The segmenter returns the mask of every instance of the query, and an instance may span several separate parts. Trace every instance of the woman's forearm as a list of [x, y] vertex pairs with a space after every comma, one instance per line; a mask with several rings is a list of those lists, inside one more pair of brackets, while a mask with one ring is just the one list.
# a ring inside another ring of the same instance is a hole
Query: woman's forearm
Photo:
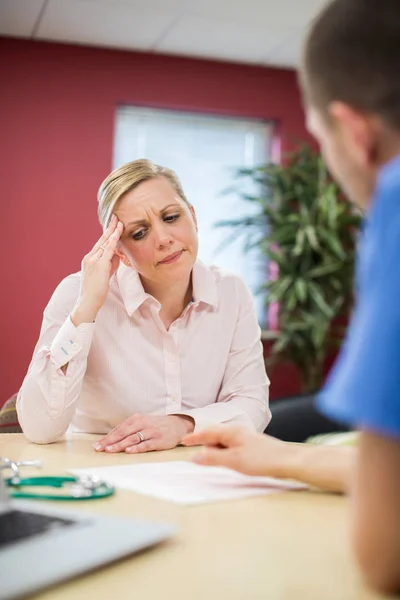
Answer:
[[41, 362], [35, 361], [31, 365], [30, 370], [25, 378], [17, 398], [17, 406], [18, 418], [24, 433], [29, 440], [35, 443], [43, 444], [52, 443], [61, 437], [71, 423], [79, 397], [85, 372], [86, 362], [76, 365], [73, 378], [59, 374], [47, 358], [42, 357]]

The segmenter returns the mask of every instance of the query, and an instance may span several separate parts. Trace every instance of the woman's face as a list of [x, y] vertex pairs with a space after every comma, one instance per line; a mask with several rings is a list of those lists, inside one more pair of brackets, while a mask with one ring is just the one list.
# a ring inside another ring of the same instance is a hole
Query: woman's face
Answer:
[[115, 213], [125, 227], [120, 239], [121, 258], [124, 264], [129, 264], [136, 269], [144, 281], [156, 283], [166, 283], [188, 278], [197, 257], [198, 249], [197, 224], [194, 210], [183, 200], [165, 177], [158, 177], [144, 182], [123, 196], [117, 206]]

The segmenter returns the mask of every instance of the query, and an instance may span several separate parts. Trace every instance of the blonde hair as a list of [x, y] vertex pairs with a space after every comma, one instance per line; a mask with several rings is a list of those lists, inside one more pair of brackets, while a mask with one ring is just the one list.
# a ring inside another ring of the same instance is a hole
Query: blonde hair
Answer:
[[100, 186], [98, 192], [98, 214], [99, 220], [104, 229], [107, 227], [118, 202], [124, 194], [139, 186], [143, 182], [160, 177], [166, 178], [184, 202], [190, 205], [185, 195], [178, 177], [174, 171], [165, 167], [158, 165], [147, 159], [139, 159], [127, 163], [116, 169], [110, 173]]

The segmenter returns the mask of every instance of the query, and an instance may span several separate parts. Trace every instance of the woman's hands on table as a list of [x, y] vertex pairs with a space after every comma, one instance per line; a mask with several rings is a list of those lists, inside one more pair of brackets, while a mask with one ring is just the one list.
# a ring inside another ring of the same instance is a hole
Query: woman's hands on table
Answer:
[[111, 453], [123, 452], [132, 453], [138, 453], [150, 451], [172, 449], [182, 442], [183, 437], [194, 430], [194, 421], [191, 417], [184, 415], [172, 415], [164, 416], [148, 415], [139, 413], [133, 415], [124, 421], [96, 443], [93, 448], [99, 452], [103, 451]]

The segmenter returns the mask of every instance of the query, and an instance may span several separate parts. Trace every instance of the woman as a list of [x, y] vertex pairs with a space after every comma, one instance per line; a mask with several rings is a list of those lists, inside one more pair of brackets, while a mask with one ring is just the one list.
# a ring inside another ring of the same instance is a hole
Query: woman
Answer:
[[19, 420], [26, 436], [35, 443], [50, 443], [60, 438], [71, 424], [77, 431], [105, 434], [95, 445], [95, 450], [111, 452], [138, 452], [171, 448], [180, 443], [184, 435], [211, 424], [233, 422], [245, 424], [259, 431], [264, 429], [270, 418], [268, 406], [268, 379], [265, 372], [259, 328], [250, 292], [239, 277], [224, 273], [215, 267], [208, 268], [197, 260], [198, 248], [197, 225], [194, 208], [188, 203], [175, 172], [145, 160], [137, 160], [118, 168], [107, 177], [99, 189], [99, 217], [104, 233], [82, 262], [82, 271], [63, 280], [54, 293], [45, 311], [41, 332], [28, 373], [19, 392], [17, 404]]

